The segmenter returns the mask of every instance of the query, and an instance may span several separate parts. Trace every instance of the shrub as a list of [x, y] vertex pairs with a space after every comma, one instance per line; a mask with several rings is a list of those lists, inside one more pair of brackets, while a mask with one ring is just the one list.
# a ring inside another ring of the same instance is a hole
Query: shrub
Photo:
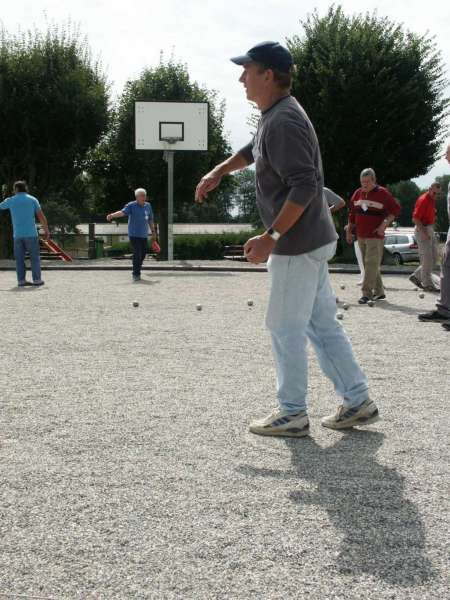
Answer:
[[200, 234], [180, 235], [174, 236], [174, 258], [180, 260], [219, 260], [223, 258], [224, 248], [229, 245], [242, 245], [254, 234], [250, 232], [243, 232], [239, 233], [217, 234]]
[[[223, 258], [224, 248], [229, 245], [243, 245], [251, 236], [257, 234], [250, 232], [243, 232], [239, 233], [213, 234], [187, 234], [174, 236], [174, 258], [178, 260], [219, 260]], [[104, 251], [107, 256], [119, 256], [131, 253], [132, 249], [129, 242], [121, 242], [112, 245]]]
[[119, 242], [110, 246], [109, 248], [105, 249], [105, 256], [120, 256], [131, 253], [132, 251], [131, 247], [129, 242]]

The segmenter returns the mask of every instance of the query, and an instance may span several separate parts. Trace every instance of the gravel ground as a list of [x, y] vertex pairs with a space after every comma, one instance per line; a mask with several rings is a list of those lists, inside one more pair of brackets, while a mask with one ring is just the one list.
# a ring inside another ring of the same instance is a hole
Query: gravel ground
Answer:
[[416, 313], [433, 306], [434, 297], [420, 299], [404, 276], [387, 276], [388, 300], [371, 308], [358, 306], [357, 275], [332, 275], [339, 298], [352, 304], [343, 321], [371, 383], [372, 392], [384, 419], [373, 427], [344, 434], [320, 428], [320, 417], [335, 410], [337, 398], [312, 357], [310, 372], [311, 437], [298, 440], [266, 439], [247, 433], [248, 422], [274, 406], [274, 371], [263, 321], [268, 281], [265, 273], [146, 273], [141, 284], [131, 284], [128, 272], [45, 272], [47, 285], [41, 289], [14, 289], [15, 273], [0, 273], [3, 367], [0, 373], [0, 598], [190, 599], [448, 599], [449, 488], [448, 455], [449, 431], [448, 402], [450, 397], [449, 362], [450, 334], [438, 325], [418, 323]]

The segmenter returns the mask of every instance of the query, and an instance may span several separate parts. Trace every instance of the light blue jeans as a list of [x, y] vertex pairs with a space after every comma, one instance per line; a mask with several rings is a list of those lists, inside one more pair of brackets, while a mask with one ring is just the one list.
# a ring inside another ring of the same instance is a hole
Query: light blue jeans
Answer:
[[271, 335], [277, 375], [277, 396], [281, 409], [289, 413], [294, 414], [307, 409], [308, 362], [307, 353], [308, 338], [315, 349], [322, 371], [332, 382], [337, 393], [341, 396], [346, 407], [356, 406], [368, 399], [368, 381], [354, 357], [351, 344], [341, 324], [336, 318], [336, 298], [330, 284], [327, 261], [334, 255], [336, 243], [332, 243], [308, 253], [294, 256], [273, 255], [269, 258], [268, 267], [271, 279], [271, 288], [266, 323]]
[[25, 257], [27, 251], [31, 257], [30, 258], [33, 282], [41, 282], [40, 252], [39, 241], [38, 237], [23, 237], [23, 238], [14, 238], [14, 254], [16, 262], [16, 272], [19, 285], [25, 282], [26, 274]]

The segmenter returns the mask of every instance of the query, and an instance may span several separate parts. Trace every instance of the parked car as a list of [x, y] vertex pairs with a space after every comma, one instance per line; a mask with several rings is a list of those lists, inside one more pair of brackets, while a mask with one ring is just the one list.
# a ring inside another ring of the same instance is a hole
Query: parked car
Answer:
[[385, 251], [385, 257], [383, 262], [392, 262], [397, 265], [401, 265], [405, 262], [415, 262], [419, 261], [419, 255], [417, 242], [413, 233], [401, 232], [392, 233], [387, 231], [385, 237], [384, 243]]

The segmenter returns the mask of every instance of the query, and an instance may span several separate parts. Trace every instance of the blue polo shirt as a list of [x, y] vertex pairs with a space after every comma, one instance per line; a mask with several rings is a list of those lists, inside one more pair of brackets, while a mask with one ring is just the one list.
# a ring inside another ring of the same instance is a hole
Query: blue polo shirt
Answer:
[[121, 211], [128, 216], [128, 233], [129, 237], [133, 237], [148, 238], [149, 234], [149, 224], [153, 222], [153, 212], [150, 203], [146, 202], [141, 206], [137, 201], [127, 203]]
[[13, 234], [14, 238], [38, 237], [36, 225], [36, 215], [41, 209], [39, 202], [36, 198], [24, 192], [20, 192], [13, 196], [5, 199], [0, 205], [0, 210], [10, 210], [13, 229]]

